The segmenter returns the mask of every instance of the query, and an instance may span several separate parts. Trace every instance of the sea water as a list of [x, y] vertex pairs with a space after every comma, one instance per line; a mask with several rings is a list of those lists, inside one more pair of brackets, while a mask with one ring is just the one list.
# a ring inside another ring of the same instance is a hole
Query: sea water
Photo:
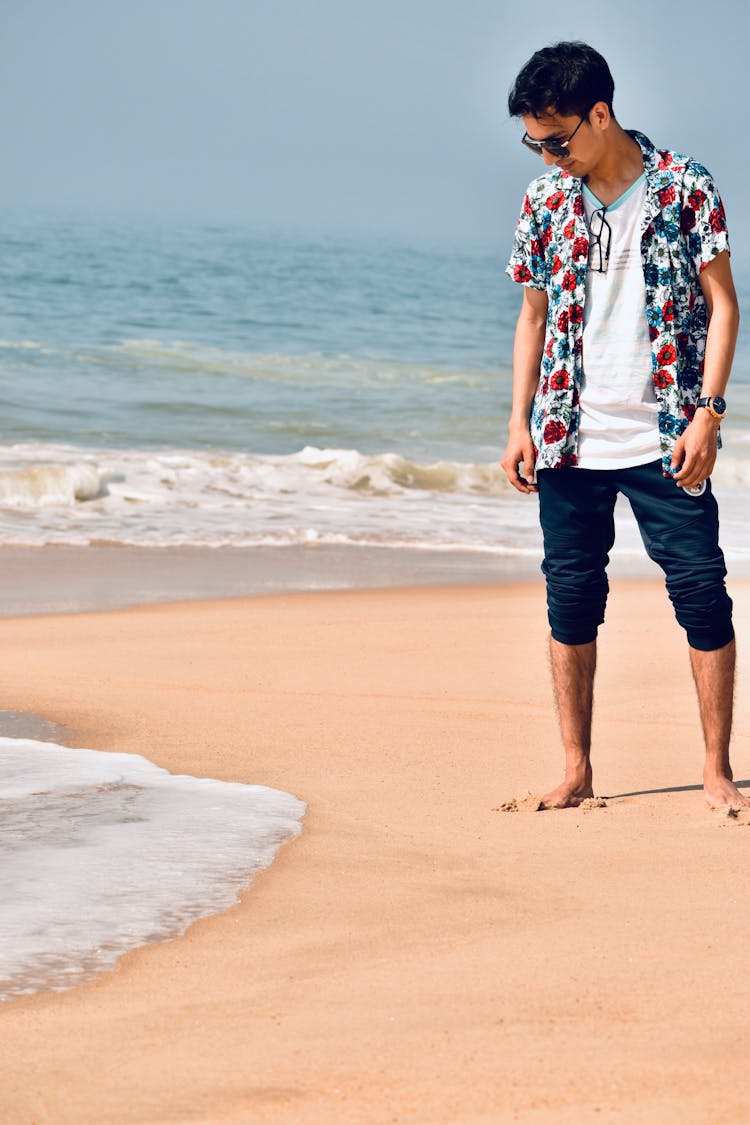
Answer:
[[[503, 274], [507, 245], [464, 251], [264, 234], [233, 227], [149, 225], [6, 216], [0, 236], [0, 542], [17, 545], [120, 543], [157, 547], [325, 543], [469, 550], [510, 557], [540, 554], [535, 501], [511, 490], [499, 465], [510, 404], [512, 333], [520, 292]], [[722, 506], [724, 547], [730, 558], [750, 557], [750, 531], [743, 500], [750, 473], [750, 348], [741, 339], [731, 390], [731, 408], [714, 482]], [[637, 533], [623, 512], [617, 550], [642, 553]]]
[[31, 739], [0, 737], [0, 1001], [45, 989], [66, 990], [114, 966], [119, 955], [145, 944], [175, 938], [197, 919], [232, 907], [254, 874], [271, 864], [278, 847], [298, 834], [305, 805], [292, 794], [266, 787], [172, 774], [138, 755], [76, 749]]

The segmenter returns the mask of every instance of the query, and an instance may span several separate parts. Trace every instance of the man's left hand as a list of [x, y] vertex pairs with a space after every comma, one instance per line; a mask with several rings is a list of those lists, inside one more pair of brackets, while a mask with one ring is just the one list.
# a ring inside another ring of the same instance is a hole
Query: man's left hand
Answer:
[[710, 477], [717, 455], [719, 422], [704, 408], [698, 408], [694, 418], [675, 444], [671, 465], [676, 483], [681, 487], [693, 487]]

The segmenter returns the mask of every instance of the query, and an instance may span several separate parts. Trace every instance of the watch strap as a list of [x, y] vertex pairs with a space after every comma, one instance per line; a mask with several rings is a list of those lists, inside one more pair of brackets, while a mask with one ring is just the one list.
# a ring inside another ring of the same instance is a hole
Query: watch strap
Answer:
[[720, 399], [723, 406], [723, 410], [716, 410], [714, 406], [714, 399], [720, 396], [702, 396], [697, 400], [696, 408], [703, 408], [707, 409], [710, 415], [718, 421], [722, 421], [726, 415], [726, 404], [724, 400]]

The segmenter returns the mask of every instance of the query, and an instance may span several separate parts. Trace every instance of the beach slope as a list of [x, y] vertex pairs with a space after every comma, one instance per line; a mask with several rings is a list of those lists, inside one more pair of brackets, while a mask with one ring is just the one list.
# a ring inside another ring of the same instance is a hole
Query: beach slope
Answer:
[[[607, 798], [606, 808], [537, 813], [497, 811], [506, 799], [546, 790], [559, 779], [561, 759], [548, 686], [543, 591], [537, 581], [525, 584], [284, 595], [0, 621], [3, 707], [37, 713], [75, 730], [75, 745], [143, 755], [173, 772], [267, 785], [291, 792], [309, 804], [303, 831], [254, 882], [234, 909], [195, 924], [182, 938], [128, 953], [115, 971], [74, 990], [14, 1000], [0, 1007], [0, 1118], [21, 1125], [110, 1123], [414, 1122], [741, 1122], [750, 1118], [750, 1097], [741, 1078], [748, 1051], [746, 967], [750, 909], [746, 888], [750, 819], [708, 812], [699, 789], [702, 747], [684, 641], [659, 582], [619, 582], [602, 636], [595, 733], [595, 791]], [[734, 756], [738, 782], [750, 785], [747, 693], [741, 689]], [[739, 586], [734, 593], [741, 642], [750, 610], [750, 587]]]

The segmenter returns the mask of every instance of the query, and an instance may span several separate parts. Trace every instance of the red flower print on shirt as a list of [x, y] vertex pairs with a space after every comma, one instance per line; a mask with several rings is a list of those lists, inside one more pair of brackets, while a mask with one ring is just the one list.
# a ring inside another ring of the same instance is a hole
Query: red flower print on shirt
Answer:
[[674, 321], [674, 302], [670, 297], [664, 304], [662, 308], [662, 315], [665, 322]]
[[524, 199], [523, 208], [523, 212], [528, 215], [532, 215], [532, 207], [528, 195]]
[[567, 426], [561, 421], [556, 419], [547, 422], [544, 428], [543, 435], [545, 444], [551, 444], [563, 440], [567, 433]]
[[584, 213], [584, 208], [582, 195], [580, 194], [576, 196], [573, 205], [573, 211], [574, 215], [578, 216], [582, 216]]
[[566, 389], [569, 385], [569, 373], [564, 369], [559, 369], [550, 376], [549, 383], [550, 388], [554, 390], [561, 390]]
[[568, 311], [570, 322], [574, 324], [582, 323], [583, 319], [583, 308], [581, 305], [571, 304]]
[[699, 210], [705, 201], [707, 197], [705, 193], [699, 189], [694, 189], [688, 196], [687, 202], [690, 208], [695, 211]]
[[715, 233], [720, 233], [726, 230], [726, 224], [723, 205], [721, 204], [712, 210], [709, 215], [709, 222], [712, 229]]
[[542, 243], [545, 248], [549, 245], [552, 240], [553, 236], [552, 226], [547, 226], [542, 230], [541, 235], [541, 239]]
[[559, 314], [557, 321], [557, 328], [560, 333], [567, 333], [569, 326], [569, 313], [565, 310]]
[[524, 282], [531, 279], [531, 272], [525, 265], [517, 264], [514, 268], [513, 273], [513, 277], [516, 282]]
[[587, 238], [583, 237], [579, 237], [574, 240], [572, 253], [574, 262], [587, 257], [589, 249], [589, 242]]
[[571, 219], [563, 228], [563, 233], [566, 239], [573, 239], [575, 232], [575, 220]]
[[673, 157], [671, 153], [666, 151], [659, 151], [659, 158], [658, 167], [662, 170], [667, 169], [673, 162]]
[[558, 272], [562, 267], [562, 262], [559, 256], [555, 255], [553, 262], [551, 273], [554, 274]]
[[565, 193], [562, 191], [557, 191], [546, 198], [546, 207], [550, 210], [555, 211], [559, 209], [564, 201], [565, 197]]
[[673, 185], [670, 185], [658, 191], [658, 196], [660, 204], [663, 207], [670, 205], [675, 201], [676, 197], [675, 189]]
[[575, 289], [577, 281], [575, 273], [567, 270], [563, 277], [562, 283], [562, 287], [564, 290], [571, 291]]
[[660, 366], [668, 366], [675, 362], [677, 353], [673, 345], [664, 345], [657, 354], [657, 361]]
[[654, 377], [654, 383], [656, 387], [663, 389], [674, 383], [674, 379], [672, 375], [664, 369], [660, 369]]

